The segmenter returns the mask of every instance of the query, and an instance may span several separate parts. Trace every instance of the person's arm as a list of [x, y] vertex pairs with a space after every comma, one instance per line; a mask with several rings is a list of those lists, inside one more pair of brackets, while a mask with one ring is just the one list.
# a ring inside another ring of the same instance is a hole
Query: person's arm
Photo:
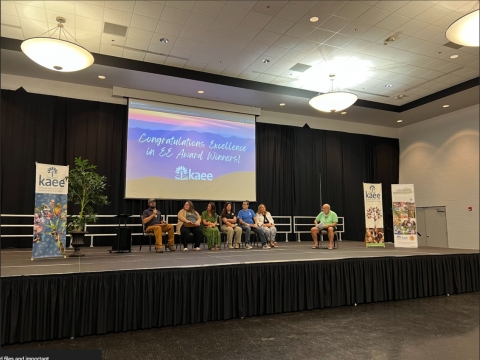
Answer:
[[225, 226], [230, 227], [232, 226], [228, 219], [226, 217], [222, 217], [222, 221]]
[[186, 211], [183, 209], [182, 209], [178, 212], [177, 216], [178, 220], [179, 220], [184, 223], [192, 223], [186, 219]]
[[320, 213], [319, 216], [318, 214], [314, 221], [315, 225], [318, 225], [320, 220], [319, 217], [320, 217]]
[[337, 225], [338, 221], [338, 217], [334, 214], [332, 217], [332, 222], [328, 224], [326, 224], [326, 227], [335, 227]]
[[274, 221], [270, 213], [268, 211], [266, 214], [267, 219], [269, 222], [270, 223], [266, 225], [269, 227], [273, 227], [274, 225]]
[[153, 210], [152, 215], [145, 217], [145, 213], [144, 211], [143, 219], [143, 223], [146, 224], [152, 220], [156, 215], [156, 210], [157, 209]]
[[198, 226], [200, 226], [201, 222], [201, 217], [198, 212], [194, 212], [196, 213], [197, 220], [195, 224]]
[[238, 221], [241, 225], [248, 226], [248, 225], [245, 221], [244, 223], [242, 215], [239, 210], [238, 217]]
[[258, 227], [257, 222], [257, 217], [255, 213], [253, 213], [254, 217], [253, 215], [253, 225], [249, 225], [252, 227], [256, 228]]
[[206, 213], [204, 212], [202, 212], [201, 219], [201, 221], [203, 225], [208, 227], [208, 226], [210, 223], [206, 221], [205, 216], [206, 218]]

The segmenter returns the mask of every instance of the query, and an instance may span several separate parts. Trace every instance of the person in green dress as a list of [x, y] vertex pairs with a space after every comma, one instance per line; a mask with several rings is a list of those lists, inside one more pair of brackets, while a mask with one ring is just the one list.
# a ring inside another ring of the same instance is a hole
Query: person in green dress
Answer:
[[214, 202], [209, 202], [207, 206], [207, 210], [202, 212], [201, 216], [203, 227], [203, 233], [207, 238], [208, 250], [220, 250], [221, 238], [220, 232], [217, 225], [218, 225], [217, 221], [218, 217], [216, 213], [216, 208]]

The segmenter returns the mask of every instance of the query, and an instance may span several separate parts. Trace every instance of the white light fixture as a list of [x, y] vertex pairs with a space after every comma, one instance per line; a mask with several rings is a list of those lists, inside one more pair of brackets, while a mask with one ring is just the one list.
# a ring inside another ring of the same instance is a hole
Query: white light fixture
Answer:
[[166, 38], [161, 38], [159, 41], [163, 43], [167, 43], [170, 41]]
[[285, 103], [280, 103], [279, 105], [281, 106], [285, 106]]
[[99, 75], [98, 78], [103, 80], [103, 79], [107, 78], [105, 76], [101, 75]]
[[310, 22], [316, 22], [320, 19], [317, 17], [311, 17], [310, 20]]
[[320, 94], [309, 101], [310, 106], [320, 111], [325, 112], [337, 112], [345, 109], [351, 106], [357, 101], [358, 97], [354, 94], [349, 92], [339, 91], [333, 91], [333, 83], [335, 75], [329, 75], [332, 83], [331, 92]]
[[[76, 40], [68, 31], [64, 29], [65, 18], [59, 16], [55, 19], [58, 23], [56, 28], [51, 29], [37, 37], [30, 38], [23, 41], [21, 46], [22, 51], [32, 60], [43, 67], [61, 72], [70, 72], [82, 70], [92, 65], [94, 61], [92, 54], [87, 50], [78, 44]], [[54, 31], [49, 37], [43, 37], [41, 36], [49, 32]], [[68, 41], [67, 33], [73, 41]], [[58, 29], [58, 39], [56, 35]]]
[[342, 116], [343, 115], [347, 114], [347, 112], [341, 112]]
[[387, 88], [389, 88], [393, 86], [392, 84], [388, 84], [384, 86]]
[[203, 90], [199, 90], [198, 92], [199, 94], [203, 94], [205, 92]]
[[450, 106], [448, 105], [443, 105], [444, 108], [448, 108]]
[[397, 123], [399, 123], [403, 122], [403, 120], [397, 120]]
[[270, 60], [268, 59], [264, 59], [263, 58], [262, 63], [266, 63], [265, 64], [270, 62]]
[[446, 38], [450, 41], [457, 44], [464, 46], [479, 47], [479, 14], [480, 10], [476, 10], [458, 19], [452, 24], [449, 27], [446, 32]]
[[453, 59], [454, 59], [458, 58], [458, 55], [456, 54], [449, 57]]

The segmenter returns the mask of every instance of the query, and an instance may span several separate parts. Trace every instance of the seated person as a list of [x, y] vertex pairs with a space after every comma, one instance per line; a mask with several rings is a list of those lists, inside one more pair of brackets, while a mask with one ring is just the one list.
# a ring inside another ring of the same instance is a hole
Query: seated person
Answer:
[[164, 232], [168, 232], [168, 249], [171, 251], [175, 251], [174, 242], [174, 233], [172, 224], [168, 224], [164, 221], [161, 221], [161, 214], [156, 208], [156, 200], [152, 198], [148, 200], [148, 208], [143, 212], [142, 217], [142, 221], [145, 228], [146, 233], [153, 232], [155, 236], [156, 242], [155, 246], [157, 253], [162, 253], [163, 251], [162, 237]]
[[[315, 226], [311, 228], [311, 234], [314, 245], [312, 248], [318, 248], [318, 237], [317, 237], [321, 230], [326, 230], [328, 235], [329, 245], [328, 249], [331, 250], [333, 249], [334, 232], [336, 228], [338, 222], [338, 218], [336, 213], [330, 210], [330, 205], [325, 203], [322, 207], [322, 212], [318, 214], [315, 220]], [[323, 227], [319, 226], [322, 222]]]
[[188, 251], [188, 238], [190, 234], [194, 234], [194, 247], [196, 251], [200, 251], [200, 242], [203, 234], [200, 228], [201, 218], [199, 214], [195, 211], [193, 203], [190, 201], [186, 201], [183, 208], [179, 211], [177, 216], [178, 218], [177, 231], [180, 235], [182, 243], [184, 247], [183, 251]]
[[256, 216], [257, 218], [257, 224], [259, 227], [265, 234], [266, 239], [269, 243], [269, 247], [278, 247], [275, 241], [275, 237], [277, 232], [276, 228], [274, 224], [274, 221], [270, 213], [266, 209], [265, 204], [260, 204], [258, 208]]
[[208, 250], [220, 250], [221, 239], [220, 232], [218, 228], [216, 209], [214, 202], [209, 202], [207, 206], [207, 210], [202, 212], [201, 216], [203, 228], [203, 234], [207, 237]]
[[253, 210], [249, 209], [249, 202], [245, 200], [242, 204], [242, 210], [240, 210], [237, 216], [238, 220], [243, 231], [245, 231], [245, 235], [246, 249], [252, 249], [250, 242], [250, 237], [251, 231], [255, 232], [258, 238], [262, 243], [263, 249], [270, 249], [266, 242], [266, 240], [264, 232], [258, 228], [256, 216]]
[[237, 219], [235, 215], [232, 210], [232, 203], [230, 202], [225, 203], [225, 204], [221, 214], [221, 221], [222, 223], [221, 228], [222, 232], [227, 233], [227, 243], [229, 249], [233, 249], [233, 238], [235, 235], [235, 249], [239, 249], [241, 241], [242, 230], [237, 224]]

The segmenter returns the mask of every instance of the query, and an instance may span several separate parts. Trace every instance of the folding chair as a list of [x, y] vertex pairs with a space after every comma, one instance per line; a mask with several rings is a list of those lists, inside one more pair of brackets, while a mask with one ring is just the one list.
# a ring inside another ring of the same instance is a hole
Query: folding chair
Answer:
[[[155, 236], [153, 232], [146, 232], [145, 228], [145, 224], [143, 222], [143, 213], [140, 217], [142, 225], [143, 238], [144, 237], [148, 237], [149, 241], [149, 251], [151, 251], [152, 239], [153, 238], [155, 243]], [[168, 238], [167, 233], [162, 233], [163, 241], [163, 242], [165, 246], [165, 251], [167, 250], [167, 246]], [[143, 244], [143, 240], [140, 245], [139, 251], [141, 251]]]
[[[322, 244], [323, 246], [324, 236], [327, 236], [327, 242], [329, 242], [328, 239], [328, 234], [327, 230], [321, 230], [317, 236], [319, 247], [321, 249], [323, 249]], [[338, 249], [338, 234], [336, 228], [334, 231], [333, 247], [334, 249]]]

